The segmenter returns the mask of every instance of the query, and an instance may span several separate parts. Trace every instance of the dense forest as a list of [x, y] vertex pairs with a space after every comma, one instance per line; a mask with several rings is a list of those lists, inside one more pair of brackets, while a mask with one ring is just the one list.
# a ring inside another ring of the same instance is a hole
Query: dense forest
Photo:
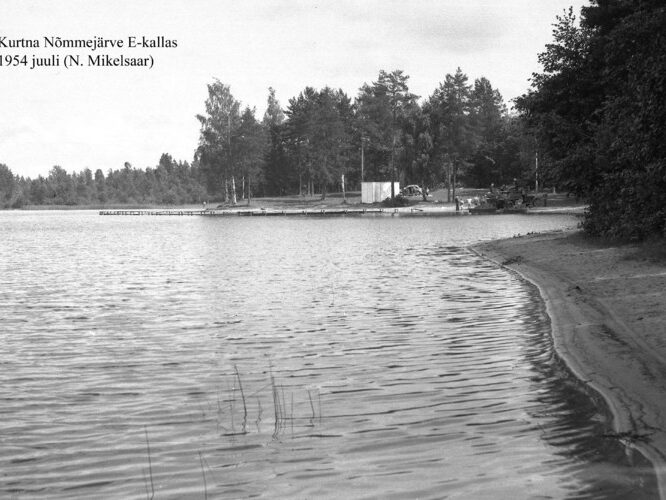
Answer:
[[0, 163], [0, 208], [19, 208], [26, 205], [129, 204], [178, 204], [208, 201], [235, 203], [241, 198], [295, 194], [324, 196], [342, 188], [359, 189], [361, 181], [394, 181], [426, 187], [451, 186], [485, 187], [517, 182], [533, 187], [558, 187], [590, 203], [584, 226], [589, 233], [624, 238], [639, 238], [666, 234], [666, 41], [666, 8], [661, 0], [594, 0], [582, 9], [579, 21], [571, 9], [555, 20], [552, 42], [539, 57], [544, 72], [532, 75], [531, 88], [514, 102], [516, 111], [510, 114], [500, 94], [485, 77], [471, 81], [461, 69], [447, 76], [425, 99], [409, 91], [409, 76], [400, 70], [380, 72], [375, 82], [363, 84], [354, 98], [339, 89], [306, 87], [283, 108], [270, 88], [265, 115], [259, 120], [254, 109], [240, 105], [226, 84], [216, 80], [209, 85], [203, 113], [197, 116], [201, 126], [199, 143], [191, 162], [177, 161], [164, 152], [156, 166], [138, 170], [127, 163], [117, 170], [71, 173], [56, 165], [45, 178], [29, 179], [13, 175], [9, 167]]
[[529, 129], [533, 130], [550, 176], [559, 184], [586, 200], [590, 204], [583, 226], [588, 233], [623, 239], [642, 239], [653, 235], [666, 236], [666, 30], [666, 6], [662, 0], [597, 0], [582, 9], [579, 25], [572, 10], [557, 19], [553, 41], [539, 57], [545, 72], [534, 76], [531, 90], [516, 101], [517, 108]]

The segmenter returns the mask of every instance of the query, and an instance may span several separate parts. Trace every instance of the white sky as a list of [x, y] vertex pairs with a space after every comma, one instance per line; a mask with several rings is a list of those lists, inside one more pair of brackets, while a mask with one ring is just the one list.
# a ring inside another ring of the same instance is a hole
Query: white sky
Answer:
[[232, 94], [245, 105], [256, 107], [258, 120], [263, 116], [269, 86], [273, 86], [283, 107], [306, 86], [340, 88], [355, 98], [362, 83], [375, 81], [380, 70], [402, 69], [409, 77], [410, 90], [426, 99], [446, 76], [460, 67], [472, 81], [484, 75], [508, 102], [528, 90], [531, 73], [540, 70], [536, 57], [551, 40], [554, 18], [572, 5], [577, 15], [587, 0], [107, 0], [0, 0], [0, 37], [38, 39], [42, 49], [0, 48], [0, 57], [14, 54], [44, 57], [74, 53], [86, 57], [91, 52], [81, 49], [44, 49], [44, 36], [59, 36], [67, 39], [102, 37], [127, 40], [129, 36], [165, 37], [179, 42], [176, 49], [123, 49], [92, 52], [141, 57], [150, 53], [156, 61], [153, 68], [50, 67], [46, 68], [0, 67], [0, 163], [6, 164], [15, 174], [32, 177], [46, 174], [56, 164], [70, 171], [120, 169], [127, 160], [136, 168], [155, 167], [162, 153], [170, 153], [175, 159], [191, 161], [200, 130], [195, 114], [203, 113], [208, 84], [215, 78], [231, 86]]

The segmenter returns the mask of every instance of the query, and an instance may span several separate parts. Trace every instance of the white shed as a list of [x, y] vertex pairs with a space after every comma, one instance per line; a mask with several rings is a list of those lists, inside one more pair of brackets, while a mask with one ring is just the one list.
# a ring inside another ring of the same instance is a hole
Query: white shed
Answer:
[[[365, 203], [369, 204], [382, 202], [387, 198], [391, 198], [391, 182], [362, 182], [361, 203]], [[400, 182], [394, 182], [394, 194], [397, 195], [400, 191]]]

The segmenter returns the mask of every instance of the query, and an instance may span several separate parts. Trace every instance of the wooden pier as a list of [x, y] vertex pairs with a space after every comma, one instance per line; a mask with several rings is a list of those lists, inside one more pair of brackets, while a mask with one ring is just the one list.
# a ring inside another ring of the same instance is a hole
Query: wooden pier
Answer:
[[260, 217], [265, 216], [308, 216], [313, 217], [378, 215], [391, 216], [446, 216], [469, 215], [476, 213], [543, 215], [582, 215], [585, 207], [545, 207], [511, 210], [494, 210], [486, 212], [464, 209], [456, 212], [454, 207], [411, 207], [389, 208], [374, 207], [370, 208], [357, 208], [295, 209], [205, 209], [118, 209], [100, 210], [98, 215], [115, 216], [205, 216], [209, 217], [252, 216]]
[[177, 215], [181, 216], [196, 215], [206, 215], [206, 210], [187, 210], [165, 209], [113, 209], [111, 210], [100, 210], [98, 215], [118, 215], [141, 216], [148, 215], [152, 216], [169, 215]]
[[251, 216], [335, 216], [375, 214], [380, 215], [456, 215], [450, 210], [426, 210], [419, 208], [404, 207], [402, 208], [338, 208], [316, 209], [286, 209], [282, 210], [270, 209], [241, 209], [237, 210], [221, 209], [194, 210], [168, 209], [137, 209], [133, 210], [127, 209], [100, 210], [98, 215], [125, 216]]

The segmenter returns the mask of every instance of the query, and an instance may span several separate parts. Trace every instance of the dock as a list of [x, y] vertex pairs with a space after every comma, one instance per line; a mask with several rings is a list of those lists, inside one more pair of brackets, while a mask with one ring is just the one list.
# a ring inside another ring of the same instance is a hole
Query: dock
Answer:
[[221, 216], [320, 216], [389, 215], [456, 215], [456, 212], [446, 208], [425, 210], [421, 208], [411, 207], [403, 207], [399, 208], [337, 208], [315, 209], [239, 209], [235, 210], [225, 209], [207, 209], [203, 210], [191, 209], [122, 209], [100, 210], [98, 215], [113, 216], [206, 216], [210, 217]]
[[396, 208], [374, 207], [363, 208], [361, 207], [313, 209], [231, 209], [227, 208], [221, 209], [108, 209], [99, 211], [99, 215], [110, 216], [204, 216], [208, 217], [269, 216], [304, 216], [315, 217], [376, 215], [381, 216], [446, 216], [469, 215], [482, 213], [495, 214], [558, 215], [582, 215], [585, 210], [585, 206], [567, 207], [545, 207], [481, 211], [465, 208], [457, 212], [454, 206], [433, 206], [431, 207], [402, 207]]

